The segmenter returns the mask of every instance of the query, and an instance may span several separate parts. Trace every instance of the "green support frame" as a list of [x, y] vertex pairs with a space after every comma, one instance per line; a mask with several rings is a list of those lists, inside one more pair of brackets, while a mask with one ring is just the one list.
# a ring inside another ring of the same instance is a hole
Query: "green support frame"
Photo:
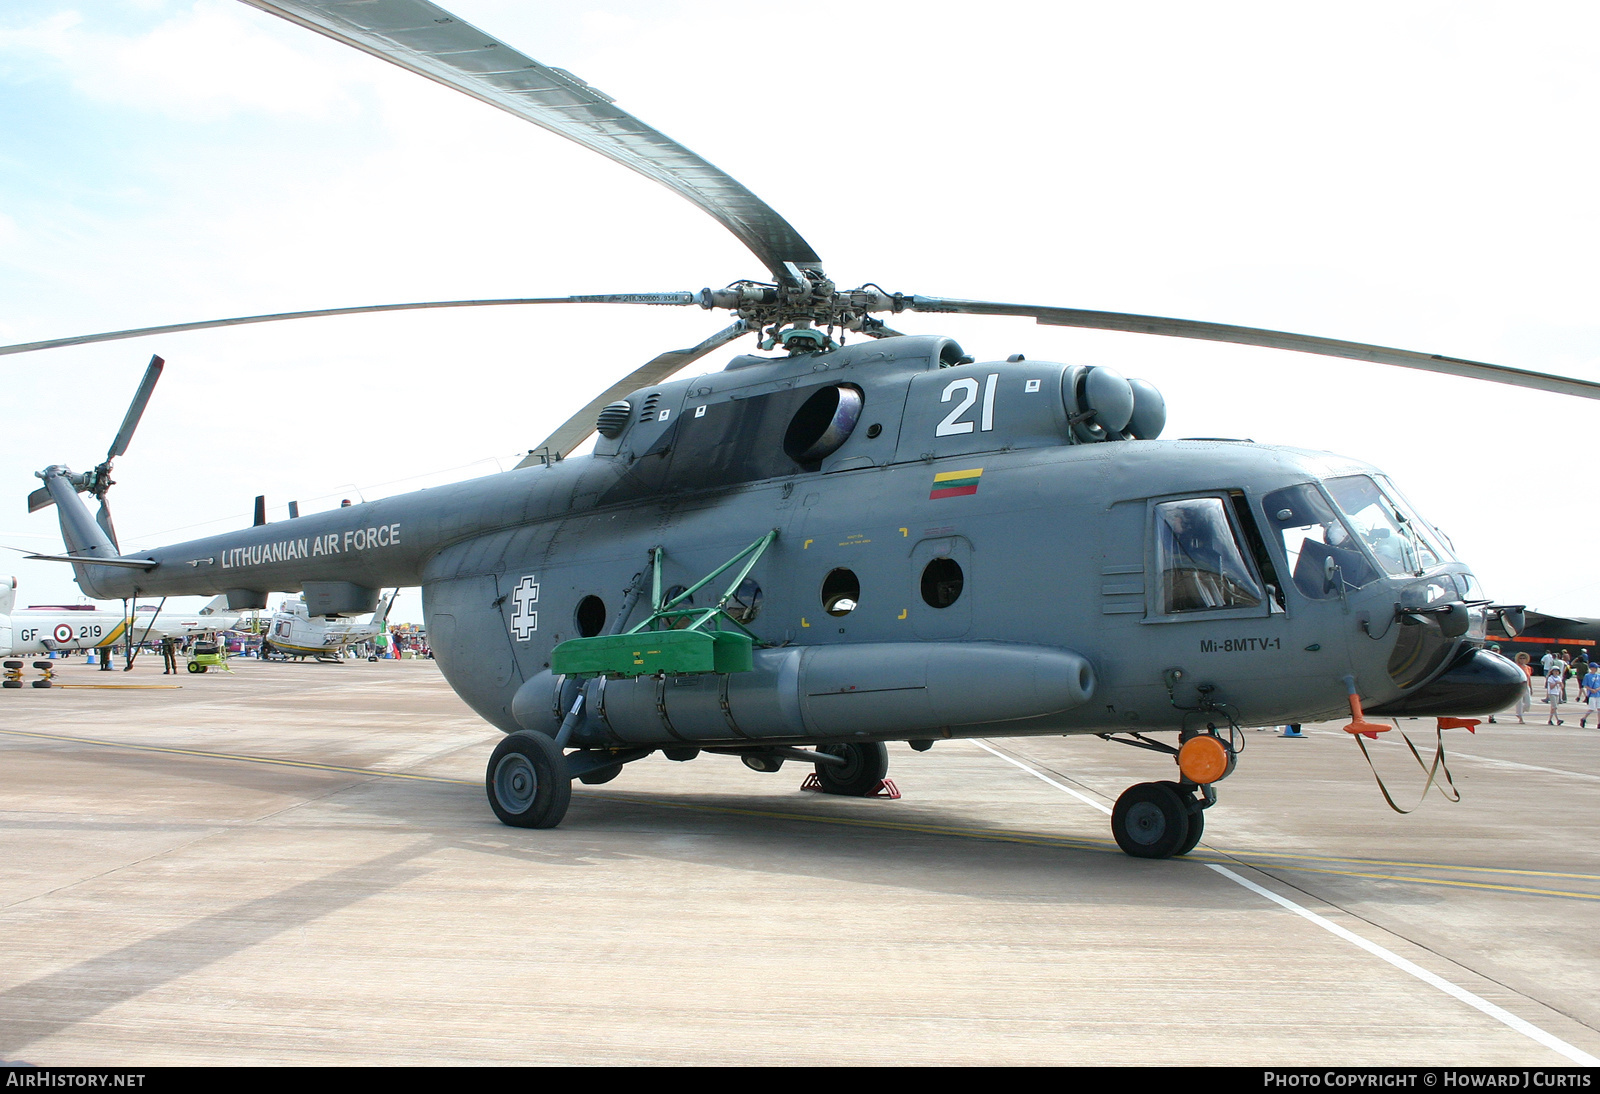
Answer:
[[[729, 601], [779, 533], [773, 529], [694, 584], [669, 600], [664, 598], [661, 573], [665, 550], [659, 547], [652, 549], [652, 614], [623, 634], [570, 639], [552, 650], [551, 672], [583, 678], [602, 676], [629, 677], [661, 673], [679, 675], [752, 671], [755, 636], [726, 610]], [[677, 607], [734, 567], [738, 571], [715, 604], [706, 608]], [[723, 629], [724, 622], [737, 629]]]

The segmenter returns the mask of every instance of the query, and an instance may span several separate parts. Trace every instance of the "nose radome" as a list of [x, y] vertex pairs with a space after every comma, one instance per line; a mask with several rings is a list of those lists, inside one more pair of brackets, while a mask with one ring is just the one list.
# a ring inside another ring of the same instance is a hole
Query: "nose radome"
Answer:
[[1368, 709], [1366, 713], [1387, 716], [1405, 715], [1438, 716], [1489, 714], [1506, 708], [1516, 701], [1526, 686], [1527, 677], [1518, 666], [1507, 658], [1483, 649], [1471, 648], [1462, 653], [1437, 677], [1403, 697]]

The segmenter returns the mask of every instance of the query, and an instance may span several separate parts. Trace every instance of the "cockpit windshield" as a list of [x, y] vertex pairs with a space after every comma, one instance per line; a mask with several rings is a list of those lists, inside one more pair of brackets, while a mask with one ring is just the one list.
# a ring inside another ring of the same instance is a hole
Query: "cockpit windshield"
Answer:
[[1302, 594], [1314, 600], [1340, 596], [1345, 590], [1361, 588], [1381, 576], [1355, 543], [1355, 537], [1314, 484], [1306, 483], [1271, 492], [1263, 498], [1263, 508], [1271, 526], [1281, 537], [1293, 582]]
[[1329, 479], [1325, 485], [1336, 503], [1358, 535], [1363, 539], [1381, 566], [1391, 575], [1420, 574], [1441, 564], [1447, 556], [1435, 545], [1420, 523], [1414, 519], [1370, 477], [1359, 475]]
[[1459, 561], [1452, 541], [1444, 531], [1424, 518], [1420, 518], [1417, 508], [1405, 494], [1386, 476], [1379, 476], [1377, 480], [1385, 494], [1394, 500], [1401, 513], [1409, 519], [1412, 527], [1425, 537], [1436, 550], [1441, 559], [1445, 561]]

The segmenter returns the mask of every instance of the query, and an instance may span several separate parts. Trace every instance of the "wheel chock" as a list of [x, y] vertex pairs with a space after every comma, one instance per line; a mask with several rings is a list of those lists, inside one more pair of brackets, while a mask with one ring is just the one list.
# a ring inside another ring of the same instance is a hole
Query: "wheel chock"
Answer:
[[1475, 735], [1476, 727], [1481, 723], [1481, 719], [1448, 717], [1437, 717], [1437, 726], [1439, 730], [1464, 728]]
[[[891, 800], [897, 800], [901, 799], [901, 794], [893, 780], [886, 778], [877, 783], [873, 790], [862, 796]], [[800, 790], [810, 792], [825, 792], [816, 773], [812, 772], [807, 775], [800, 786]]]

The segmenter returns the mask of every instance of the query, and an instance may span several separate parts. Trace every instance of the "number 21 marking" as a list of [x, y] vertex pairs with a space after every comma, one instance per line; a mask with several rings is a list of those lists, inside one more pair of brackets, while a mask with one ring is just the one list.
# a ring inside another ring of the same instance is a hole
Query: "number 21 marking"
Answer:
[[[968, 434], [974, 432], [975, 424], [970, 421], [960, 421], [961, 417], [978, 401], [979, 384], [976, 378], [966, 377], [949, 382], [942, 393], [941, 402], [950, 402], [958, 392], [962, 393], [962, 400], [937, 426], [935, 432], [939, 437]], [[983, 401], [978, 429], [982, 431], [992, 431], [994, 427], [994, 395], [999, 374], [988, 374], [983, 387]]]

